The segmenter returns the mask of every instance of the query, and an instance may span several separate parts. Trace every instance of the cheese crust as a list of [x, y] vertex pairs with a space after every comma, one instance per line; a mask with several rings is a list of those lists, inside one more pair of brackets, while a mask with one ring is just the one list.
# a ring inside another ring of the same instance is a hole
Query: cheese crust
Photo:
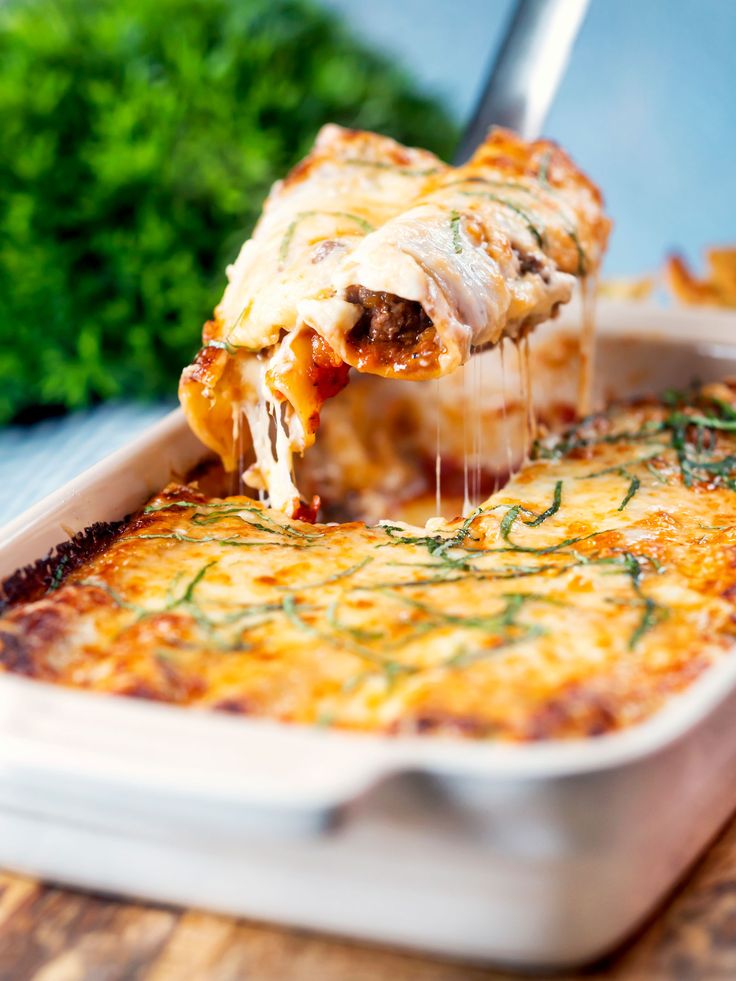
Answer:
[[504, 337], [515, 338], [554, 315], [560, 305], [570, 300], [576, 278], [596, 275], [610, 230], [599, 191], [558, 146], [544, 139], [529, 144], [510, 132], [496, 128], [464, 167], [442, 170], [433, 175], [415, 204], [365, 237], [351, 253], [343, 257], [332, 280], [333, 295], [305, 301], [300, 308], [304, 321], [320, 333], [343, 360], [365, 372], [415, 380], [446, 375], [468, 360], [474, 347], [495, 346]]
[[537, 446], [535, 457], [505, 488], [464, 519], [415, 527], [399, 523], [314, 525], [288, 518], [245, 497], [207, 498], [192, 486], [169, 486], [85, 559], [47, 568], [42, 577], [25, 570], [3, 586], [8, 608], [0, 620], [0, 665], [6, 671], [75, 687], [307, 724], [394, 733], [421, 733], [522, 741], [599, 735], [643, 720], [733, 647], [736, 584], [736, 397], [731, 387], [716, 385], [665, 400], [619, 406]]

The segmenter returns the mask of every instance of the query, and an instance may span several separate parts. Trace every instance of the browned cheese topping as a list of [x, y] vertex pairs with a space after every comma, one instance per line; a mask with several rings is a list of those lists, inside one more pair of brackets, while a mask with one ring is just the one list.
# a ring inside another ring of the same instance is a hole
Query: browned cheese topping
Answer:
[[401, 523], [321, 525], [292, 520], [245, 497], [208, 498], [194, 486], [170, 486], [121, 528], [95, 531], [89, 556], [66, 553], [60, 560], [18, 574], [4, 585], [7, 607], [0, 620], [0, 664], [3, 670], [68, 686], [299, 723], [392, 733], [430, 733], [486, 739], [531, 740], [598, 735], [641, 721], [733, 648], [736, 586], [736, 394], [723, 384], [615, 408], [536, 446], [534, 457], [510, 483], [464, 519], [431, 522], [424, 529]]

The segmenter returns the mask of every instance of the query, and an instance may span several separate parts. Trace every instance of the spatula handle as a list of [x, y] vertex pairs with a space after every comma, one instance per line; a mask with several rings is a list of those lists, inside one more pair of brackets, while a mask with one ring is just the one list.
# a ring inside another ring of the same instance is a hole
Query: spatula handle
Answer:
[[516, 7], [473, 116], [462, 137], [455, 159], [456, 164], [465, 162], [483, 140], [491, 124], [509, 127], [528, 140], [538, 136], [567, 65], [572, 47], [585, 15], [589, 0], [518, 0]]

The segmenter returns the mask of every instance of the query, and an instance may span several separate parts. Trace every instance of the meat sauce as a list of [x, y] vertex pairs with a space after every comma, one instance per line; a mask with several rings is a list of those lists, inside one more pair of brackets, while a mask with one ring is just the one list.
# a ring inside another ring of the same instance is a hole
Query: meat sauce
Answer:
[[357, 366], [361, 370], [373, 370], [383, 365], [400, 372], [403, 367], [416, 366], [416, 362], [425, 363], [428, 370], [436, 365], [439, 349], [435, 327], [419, 302], [405, 299], [390, 293], [373, 291], [361, 286], [351, 286], [346, 290], [345, 297], [347, 301], [361, 307], [363, 311], [360, 318], [348, 336], [348, 344], [356, 353]]

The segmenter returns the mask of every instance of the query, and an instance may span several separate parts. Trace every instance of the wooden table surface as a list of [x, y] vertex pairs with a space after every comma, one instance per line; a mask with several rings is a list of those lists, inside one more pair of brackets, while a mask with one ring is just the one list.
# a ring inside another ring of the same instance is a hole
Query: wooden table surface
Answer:
[[[510, 975], [339, 940], [196, 911], [125, 902], [48, 886], [20, 876], [0, 873], [0, 981], [207, 981], [458, 981], [501, 981]], [[736, 979], [736, 820], [731, 822], [668, 904], [638, 937], [609, 961], [573, 977], [591, 979], [678, 979]]]

